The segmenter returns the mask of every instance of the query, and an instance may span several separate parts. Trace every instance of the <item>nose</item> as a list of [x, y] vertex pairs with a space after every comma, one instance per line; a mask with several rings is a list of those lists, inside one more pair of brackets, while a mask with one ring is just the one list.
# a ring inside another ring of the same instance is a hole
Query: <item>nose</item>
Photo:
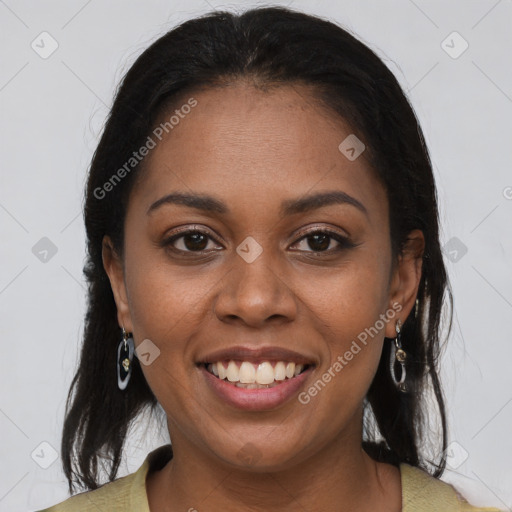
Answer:
[[286, 277], [280, 273], [278, 265], [271, 261], [270, 251], [264, 250], [255, 260], [249, 263], [242, 258], [236, 255], [234, 264], [223, 280], [220, 291], [214, 302], [214, 313], [221, 321], [234, 324], [238, 323], [257, 328], [262, 327], [270, 322], [283, 323], [291, 322], [296, 318], [297, 310], [297, 301], [295, 295], [286, 282]]

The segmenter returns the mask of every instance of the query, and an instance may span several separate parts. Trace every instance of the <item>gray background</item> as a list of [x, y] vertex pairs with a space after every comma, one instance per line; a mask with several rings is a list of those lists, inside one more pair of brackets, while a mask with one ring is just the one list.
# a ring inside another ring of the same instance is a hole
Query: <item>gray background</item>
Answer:
[[[0, 1], [0, 70], [1, 140], [0, 234], [1, 238], [0, 295], [1, 384], [0, 419], [0, 510], [15, 512], [38, 509], [68, 497], [58, 454], [65, 398], [77, 361], [85, 302], [82, 268], [85, 248], [81, 208], [85, 174], [118, 81], [143, 49], [175, 24], [215, 8], [242, 9], [264, 2], [168, 1]], [[420, 119], [433, 160], [439, 192], [443, 242], [455, 298], [454, 327], [442, 359], [450, 432], [449, 466], [442, 480], [453, 482], [473, 503], [512, 508], [512, 439], [511, 330], [512, 306], [512, 174], [510, 165], [512, 98], [510, 57], [512, 49], [512, 0], [398, 1], [315, 1], [275, 2], [335, 20], [354, 32], [381, 56], [405, 88]], [[148, 451], [168, 441], [167, 434], [155, 424], [142, 422], [131, 434], [119, 476], [137, 470]], [[53, 44], [59, 47], [49, 56]]]

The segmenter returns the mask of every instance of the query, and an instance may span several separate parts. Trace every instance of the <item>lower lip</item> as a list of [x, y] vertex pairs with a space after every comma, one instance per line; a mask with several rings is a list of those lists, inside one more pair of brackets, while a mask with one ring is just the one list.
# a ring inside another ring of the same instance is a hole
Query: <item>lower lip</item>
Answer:
[[239, 387], [218, 378], [208, 371], [203, 365], [199, 367], [206, 379], [207, 384], [216, 394], [220, 398], [232, 406], [241, 409], [251, 411], [260, 411], [273, 409], [283, 404], [296, 394], [302, 386], [313, 370], [313, 366], [311, 366], [299, 375], [290, 379], [287, 379], [279, 384], [271, 388], [249, 389]]

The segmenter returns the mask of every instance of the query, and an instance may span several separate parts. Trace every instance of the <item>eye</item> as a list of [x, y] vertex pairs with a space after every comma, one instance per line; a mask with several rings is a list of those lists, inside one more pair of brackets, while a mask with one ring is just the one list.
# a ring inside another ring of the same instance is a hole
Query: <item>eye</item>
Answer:
[[208, 241], [215, 241], [207, 232], [196, 229], [186, 229], [165, 239], [161, 244], [177, 252], [193, 252], [200, 253], [205, 251], [209, 253], [208, 246]]
[[[310, 230], [306, 235], [300, 238], [294, 245], [302, 243], [311, 249], [310, 251], [304, 248], [298, 250], [304, 250], [307, 252], [312, 252], [333, 253], [348, 248], [352, 248], [357, 245], [350, 241], [347, 237], [335, 232], [328, 230], [317, 230]], [[333, 239], [339, 246], [332, 248], [331, 246]]]
[[[299, 251], [319, 253], [332, 253], [357, 246], [349, 238], [336, 232], [324, 229], [321, 230], [318, 229], [310, 231], [295, 242], [294, 246], [302, 244], [306, 245], [310, 250], [306, 248], [298, 248]], [[208, 232], [201, 230], [188, 228], [166, 238], [162, 243], [162, 246], [168, 247], [175, 252], [182, 253], [196, 253], [211, 252], [223, 247], [218, 245], [216, 247], [207, 249], [209, 242], [215, 242], [215, 240]], [[333, 241], [338, 245], [332, 248]]]

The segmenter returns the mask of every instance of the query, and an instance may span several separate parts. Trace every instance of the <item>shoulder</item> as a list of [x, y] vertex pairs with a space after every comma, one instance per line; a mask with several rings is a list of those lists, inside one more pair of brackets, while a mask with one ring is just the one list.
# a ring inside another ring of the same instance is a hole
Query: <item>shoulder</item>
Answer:
[[130, 511], [143, 512], [150, 512], [146, 492], [146, 477], [149, 472], [164, 465], [172, 456], [172, 450], [170, 445], [164, 445], [154, 450], [147, 455], [143, 463], [136, 472], [127, 475], [105, 484], [94, 490], [84, 492], [71, 497], [64, 501], [39, 512], [96, 512], [105, 510], [111, 512], [126, 512]]
[[400, 468], [402, 483], [402, 497], [403, 505], [402, 512], [416, 512], [436, 510], [438, 512], [502, 512], [500, 509], [489, 507], [477, 507], [472, 505], [450, 484], [439, 480], [423, 470], [405, 463], [401, 463]]
[[57, 504], [40, 512], [73, 512], [77, 511], [84, 512], [96, 512], [99, 510], [119, 511], [129, 510], [130, 491], [132, 487], [136, 473], [134, 473], [105, 484], [94, 490], [83, 492], [73, 496], [58, 504]]

